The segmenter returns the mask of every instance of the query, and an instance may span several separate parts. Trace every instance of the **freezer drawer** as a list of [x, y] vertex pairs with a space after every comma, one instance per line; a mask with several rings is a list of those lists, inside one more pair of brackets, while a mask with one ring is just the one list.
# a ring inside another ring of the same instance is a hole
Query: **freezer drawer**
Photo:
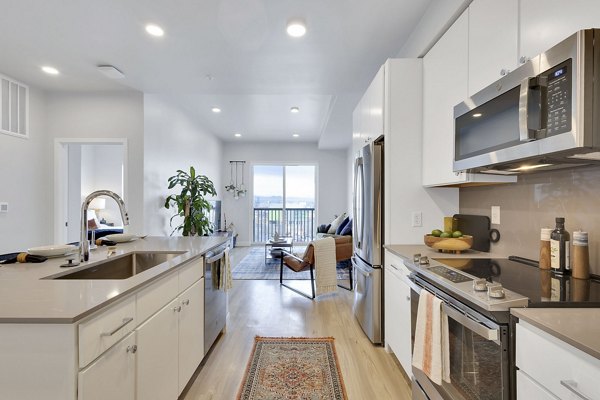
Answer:
[[379, 266], [375, 267], [366, 264], [356, 256], [352, 258], [353, 270], [355, 274], [354, 300], [353, 309], [354, 314], [365, 333], [374, 344], [382, 344], [382, 328], [383, 324], [382, 315], [382, 271]]

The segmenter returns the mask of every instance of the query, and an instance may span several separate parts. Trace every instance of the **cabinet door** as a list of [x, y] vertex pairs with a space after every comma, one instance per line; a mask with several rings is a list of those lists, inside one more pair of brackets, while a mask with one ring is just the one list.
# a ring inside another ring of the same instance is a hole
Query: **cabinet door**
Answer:
[[384, 76], [386, 67], [382, 66], [377, 73], [372, 82], [369, 88], [369, 105], [368, 114], [371, 122], [369, 123], [371, 136], [368, 140], [373, 140], [384, 134], [384, 91], [385, 81]]
[[556, 0], [526, 0], [520, 2], [520, 49], [521, 55], [530, 58], [546, 50], [581, 29], [600, 27], [600, 0], [572, 0], [568, 2]]
[[466, 181], [466, 173], [453, 173], [454, 141], [454, 124], [453, 107], [467, 97], [468, 67], [468, 12], [464, 12], [429, 52], [424, 56], [423, 151], [423, 185], [428, 186], [461, 183]]
[[101, 355], [97, 360], [81, 371], [78, 375], [78, 399], [81, 400], [130, 400], [134, 399], [135, 393], [135, 380], [136, 354], [134, 346], [136, 345], [136, 337], [133, 331], [121, 341]]
[[492, 0], [476, 0], [469, 7], [469, 66], [468, 73], [469, 85], [468, 89], [470, 96], [499, 79], [510, 70], [514, 70], [518, 65], [518, 0], [506, 0], [502, 1]]
[[178, 399], [178, 320], [181, 309], [178, 297], [149, 319], [137, 329], [137, 342], [138, 346], [137, 361], [137, 400], [161, 400]]
[[181, 294], [179, 298], [182, 309], [180, 314], [179, 327], [179, 394], [184, 389], [196, 369], [204, 357], [204, 278], [202, 278]]
[[386, 259], [385, 278], [385, 337], [386, 343], [396, 356], [408, 376], [412, 376], [411, 325], [411, 300], [410, 288], [405, 281], [407, 271], [402, 262], [394, 257], [388, 261]]

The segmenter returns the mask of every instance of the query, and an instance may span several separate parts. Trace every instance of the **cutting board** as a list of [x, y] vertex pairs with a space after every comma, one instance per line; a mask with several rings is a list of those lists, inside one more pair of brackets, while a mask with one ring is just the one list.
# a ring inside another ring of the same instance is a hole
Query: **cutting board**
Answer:
[[464, 234], [473, 236], [473, 242], [472, 249], [484, 252], [489, 252], [490, 248], [490, 239], [489, 235], [490, 227], [490, 220], [488, 216], [461, 214], [456, 214], [452, 216], [458, 220], [457, 224], [458, 230]]

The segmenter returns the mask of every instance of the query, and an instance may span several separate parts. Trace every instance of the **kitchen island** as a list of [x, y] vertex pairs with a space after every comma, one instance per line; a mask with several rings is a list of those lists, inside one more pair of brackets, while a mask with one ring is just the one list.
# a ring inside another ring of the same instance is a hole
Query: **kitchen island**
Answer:
[[52, 259], [40, 264], [13, 264], [0, 267], [0, 389], [0, 399], [141, 399], [148, 394], [160, 399], [176, 399], [183, 390], [208, 349], [204, 349], [204, 254], [228, 240], [222, 237], [171, 238], [165, 237], [149, 237], [117, 245], [116, 254], [110, 256], [109, 263], [131, 257], [134, 267], [137, 259], [132, 253], [149, 256], [159, 254], [158, 263], [125, 279], [53, 279], [77, 272], [107, 266], [107, 247], [101, 247], [91, 252], [89, 261], [73, 268], [60, 268], [66, 257]]

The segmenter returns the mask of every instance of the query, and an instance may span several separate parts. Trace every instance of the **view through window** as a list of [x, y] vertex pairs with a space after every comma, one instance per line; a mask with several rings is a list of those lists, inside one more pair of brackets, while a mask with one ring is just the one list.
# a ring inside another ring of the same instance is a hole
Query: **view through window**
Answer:
[[258, 243], [265, 242], [272, 238], [276, 231], [281, 236], [292, 237], [295, 242], [307, 242], [312, 240], [314, 236], [315, 212], [315, 179], [316, 167], [312, 165], [254, 165], [253, 170], [253, 242]]

